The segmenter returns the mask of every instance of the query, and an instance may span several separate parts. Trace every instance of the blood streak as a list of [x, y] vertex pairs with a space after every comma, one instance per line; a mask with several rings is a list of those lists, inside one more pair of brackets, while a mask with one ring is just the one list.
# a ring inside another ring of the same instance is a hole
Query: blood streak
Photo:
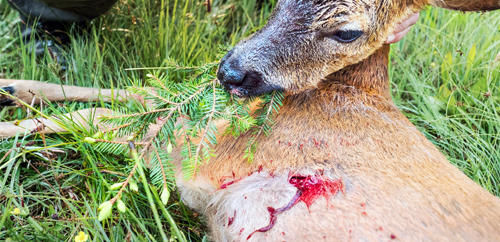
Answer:
[[225, 189], [230, 185], [234, 184], [235, 182], [236, 181], [231, 181], [227, 183], [221, 185], [220, 189]]
[[258, 229], [251, 233], [247, 238], [248, 241], [254, 233], [259, 232], [266, 232], [273, 228], [276, 221], [276, 216], [281, 213], [288, 210], [294, 206], [299, 200], [300, 197], [302, 193], [299, 189], [296, 194], [292, 200], [285, 206], [277, 209], [275, 209], [272, 207], [268, 207], [267, 209], [270, 214], [270, 222], [268, 226]]
[[236, 209], [234, 212], [234, 216], [231, 218], [230, 216], [228, 219], [228, 227], [232, 225], [236, 216]]
[[301, 201], [305, 203], [309, 209], [319, 196], [323, 196], [327, 199], [331, 196], [337, 194], [342, 188], [342, 182], [340, 178], [335, 180], [327, 178], [321, 175], [310, 175], [304, 176], [300, 175], [296, 175], [289, 178], [289, 183], [298, 189], [296, 194], [290, 202], [286, 206], [276, 209], [269, 207], [267, 208], [270, 215], [270, 222], [268, 226], [256, 230], [250, 234], [247, 238], [247, 240], [250, 239], [253, 234], [257, 232], [266, 232], [273, 228], [276, 221], [276, 216], [281, 213], [290, 209], [296, 204]]
[[[218, 189], [220, 190], [225, 189], [229, 186], [239, 181], [240, 180], [242, 179], [236, 179], [234, 171], [233, 170], [232, 175], [233, 181], [232, 181], [222, 184], [220, 188]], [[221, 181], [223, 180], [222, 178]]]

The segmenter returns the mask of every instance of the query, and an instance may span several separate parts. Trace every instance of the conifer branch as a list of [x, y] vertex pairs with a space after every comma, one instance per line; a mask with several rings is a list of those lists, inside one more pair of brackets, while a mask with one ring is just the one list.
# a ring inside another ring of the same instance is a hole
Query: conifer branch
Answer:
[[212, 119], [215, 113], [216, 109], [216, 86], [216, 82], [213, 81], [212, 84], [213, 84], [212, 89], [213, 95], [212, 108], [210, 111], [210, 112], [207, 124], [204, 130], [197, 148], [196, 151], [195, 156], [194, 173], [194, 177], [196, 174], [197, 165], [198, 161], [199, 153], [203, 145], [206, 135], [208, 131], [208, 127], [212, 121]]
[[153, 151], [154, 151], [157, 158], [159, 162], [159, 165], [161, 169], [163, 178], [164, 189], [168, 189], [167, 186], [167, 179], [165, 169], [161, 161], [160, 155], [159, 154], [157, 150], [158, 149], [153, 149]]
[[147, 94], [148, 95], [152, 96], [166, 103], [174, 105], [178, 105], [178, 103], [172, 102], [154, 93], [148, 91], [143, 88], [138, 87], [134, 86], [128, 88], [131, 89], [135, 89], [137, 91], [141, 91]]
[[164, 112], [167, 111], [175, 110], [175, 108], [165, 108], [163, 109], [159, 109], [146, 112], [133, 114], [128, 115], [114, 116], [106, 116], [103, 118], [110, 119], [120, 119], [133, 117], [144, 116], [149, 114], [158, 113]]
[[[128, 142], [122, 142], [114, 141], [99, 139], [95, 139], [96, 142], [105, 143], [113, 144], [128, 145]], [[146, 145], [149, 143], [143, 142], [138, 142], [140, 143], [135, 143], [135, 145], [140, 146]]]
[[[116, 200], [120, 198], [123, 191], [125, 187], [127, 187], [132, 177], [137, 169], [138, 165], [138, 163], [136, 163], [129, 174], [127, 178], [123, 183], [122, 186], [116, 196], [110, 200], [111, 204], [115, 204]], [[146, 144], [138, 159], [141, 160], [144, 158], [147, 153], [147, 152], [162, 129], [160, 128], [150, 139]], [[171, 111], [167, 117], [166, 117], [164, 122], [163, 125], [165, 125], [170, 117], [173, 115], [174, 111]]]

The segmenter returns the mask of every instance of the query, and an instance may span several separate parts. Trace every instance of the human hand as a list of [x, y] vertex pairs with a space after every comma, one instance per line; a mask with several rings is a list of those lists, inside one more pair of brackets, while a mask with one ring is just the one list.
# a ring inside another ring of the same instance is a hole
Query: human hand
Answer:
[[413, 25], [418, 21], [419, 17], [419, 13], [416, 13], [406, 20], [400, 23], [399, 24], [396, 28], [393, 34], [388, 37], [385, 43], [388, 44], [392, 44], [400, 41], [410, 30], [412, 25]]

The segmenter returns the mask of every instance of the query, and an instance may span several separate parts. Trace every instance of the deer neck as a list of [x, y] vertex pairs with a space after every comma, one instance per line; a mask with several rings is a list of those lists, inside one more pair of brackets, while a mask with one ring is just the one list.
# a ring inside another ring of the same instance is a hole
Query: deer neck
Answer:
[[[380, 164], [380, 169], [384, 171], [388, 166], [398, 167], [404, 159], [412, 162], [415, 153], [429, 155], [421, 159], [439, 159], [443, 158], [438, 151], [398, 109], [389, 95], [389, 83], [387, 69], [389, 46], [384, 47], [362, 62], [346, 68], [331, 75], [315, 89], [298, 94], [286, 96], [278, 115], [273, 118], [274, 124], [272, 136], [259, 135], [256, 141], [260, 147], [254, 157], [254, 161], [250, 166], [244, 156], [248, 139], [256, 136], [250, 132], [241, 137], [241, 142], [235, 142], [232, 136], [224, 137], [217, 146], [218, 158], [213, 159], [206, 169], [219, 171], [213, 177], [220, 177], [235, 171], [237, 178], [258, 170], [264, 169], [287, 172], [292, 169], [297, 171], [306, 167], [314, 167], [314, 169], [330, 169], [334, 163], [357, 170], [360, 164]], [[241, 166], [234, 165], [240, 162]], [[233, 168], [239, 166], [240, 170]]]
[[303, 110], [307, 112], [319, 112], [314, 108], [317, 107], [321, 112], [334, 113], [342, 110], [347, 111], [351, 109], [356, 110], [370, 109], [374, 108], [383, 113], [394, 112], [399, 113], [390, 95], [390, 84], [388, 76], [388, 60], [390, 48], [389, 45], [385, 45], [366, 59], [359, 63], [346, 67], [341, 70], [331, 74], [318, 84], [318, 88], [298, 94], [287, 96], [283, 108], [293, 110], [293, 113], [299, 110]]
[[[327, 77], [321, 88], [325, 89], [334, 89], [350, 87], [356, 89], [356, 91], [366, 94], [379, 96], [387, 100], [391, 100], [390, 91], [390, 86], [388, 74], [388, 61], [390, 49], [390, 45], [383, 45], [383, 47], [378, 50], [373, 54], [364, 60], [356, 64], [346, 67], [341, 70], [334, 73]], [[334, 91], [343, 91], [341, 90], [331, 90]]]

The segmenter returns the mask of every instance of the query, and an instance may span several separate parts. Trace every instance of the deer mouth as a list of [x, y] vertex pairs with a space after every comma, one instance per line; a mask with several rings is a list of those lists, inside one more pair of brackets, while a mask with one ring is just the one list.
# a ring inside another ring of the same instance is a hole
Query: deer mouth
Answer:
[[276, 85], [270, 84], [264, 80], [263, 76], [259, 72], [253, 71], [248, 71], [245, 75], [241, 82], [237, 83], [233, 83], [221, 81], [222, 84], [228, 92], [241, 98], [246, 98], [260, 96], [264, 94], [269, 93], [276, 90], [283, 90], [283, 88]]

